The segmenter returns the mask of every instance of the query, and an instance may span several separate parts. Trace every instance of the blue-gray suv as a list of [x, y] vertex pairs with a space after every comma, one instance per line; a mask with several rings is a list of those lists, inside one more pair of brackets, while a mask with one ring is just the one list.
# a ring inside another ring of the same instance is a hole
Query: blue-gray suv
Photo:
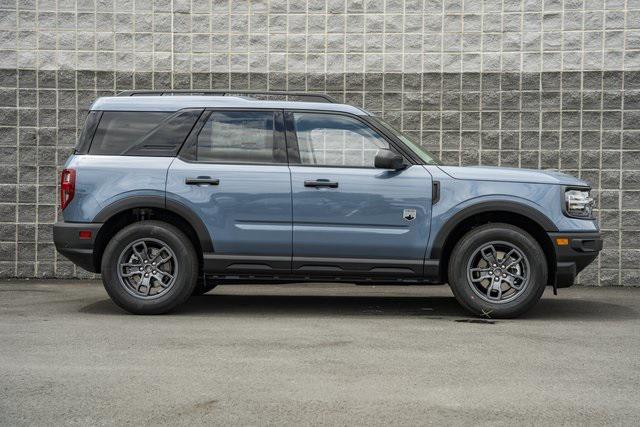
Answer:
[[202, 92], [183, 94], [175, 92], [128, 92], [99, 99], [92, 105], [77, 145], [61, 174], [60, 203], [64, 220], [54, 226], [54, 240], [58, 251], [83, 269], [102, 274], [105, 289], [116, 304], [132, 313], [151, 314], [166, 312], [221, 283], [343, 282], [361, 284], [425, 284], [448, 283], [458, 301], [473, 314], [495, 317], [515, 317], [534, 307], [547, 285], [555, 289], [572, 285], [577, 274], [595, 259], [602, 246], [588, 183], [568, 175], [552, 171], [480, 167], [444, 166], [388, 123], [357, 107], [336, 103], [323, 94]]

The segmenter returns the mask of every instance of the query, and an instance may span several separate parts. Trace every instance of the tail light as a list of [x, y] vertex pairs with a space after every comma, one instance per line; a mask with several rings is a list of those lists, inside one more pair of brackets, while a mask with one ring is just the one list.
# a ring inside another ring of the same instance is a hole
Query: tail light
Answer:
[[64, 210], [72, 200], [74, 196], [75, 191], [76, 171], [73, 169], [64, 169], [61, 174], [60, 192], [60, 199], [61, 209]]

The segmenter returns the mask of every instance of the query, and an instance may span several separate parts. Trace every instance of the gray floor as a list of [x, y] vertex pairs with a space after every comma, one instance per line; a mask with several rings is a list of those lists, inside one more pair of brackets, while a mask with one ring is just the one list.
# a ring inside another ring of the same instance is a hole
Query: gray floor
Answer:
[[471, 323], [445, 287], [386, 287], [362, 288], [346, 285], [221, 286], [208, 295], [192, 299], [189, 305], [172, 315], [145, 317], [126, 315], [109, 301], [103, 289], [95, 282], [0, 282], [0, 425], [35, 424], [289, 424], [480, 424], [637, 423], [640, 411], [640, 288], [575, 288], [562, 291], [557, 298], [547, 292], [539, 305], [526, 318], [492, 323]]

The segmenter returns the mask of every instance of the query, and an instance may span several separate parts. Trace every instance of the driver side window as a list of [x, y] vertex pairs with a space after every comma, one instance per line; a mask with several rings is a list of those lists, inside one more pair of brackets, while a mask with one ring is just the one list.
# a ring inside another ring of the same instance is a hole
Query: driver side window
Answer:
[[293, 113], [294, 123], [300, 155], [301, 163], [305, 165], [333, 166], [368, 167], [373, 168], [375, 155], [379, 149], [389, 149], [389, 145], [385, 139], [370, 127], [356, 119], [342, 115], [318, 113]]

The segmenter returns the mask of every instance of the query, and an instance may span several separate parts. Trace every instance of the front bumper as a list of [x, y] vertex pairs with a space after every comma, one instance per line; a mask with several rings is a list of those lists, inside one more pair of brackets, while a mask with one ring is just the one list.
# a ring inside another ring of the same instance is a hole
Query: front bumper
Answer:
[[[86, 223], [58, 222], [53, 225], [53, 237], [54, 243], [58, 252], [80, 267], [91, 272], [98, 273], [99, 269], [95, 262], [94, 252], [95, 240], [102, 225], [101, 223]], [[90, 237], [85, 236], [81, 237], [81, 231], [85, 235], [90, 231]]]
[[[598, 255], [603, 246], [603, 242], [599, 232], [577, 233], [572, 232], [568, 233], [555, 232], [549, 234], [554, 246], [556, 253], [556, 258], [555, 287], [562, 288], [572, 286], [578, 273], [588, 266]], [[558, 245], [558, 239], [568, 239], [568, 244], [564, 245]]]

